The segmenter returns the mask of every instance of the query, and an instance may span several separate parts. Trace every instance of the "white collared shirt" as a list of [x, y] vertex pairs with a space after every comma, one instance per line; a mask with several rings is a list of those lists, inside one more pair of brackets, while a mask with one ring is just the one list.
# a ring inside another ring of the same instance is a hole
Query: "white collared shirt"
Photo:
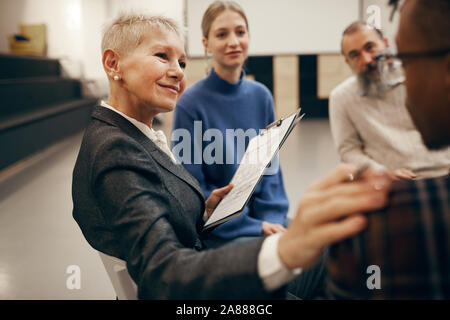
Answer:
[[161, 129], [156, 131], [152, 128], [145, 124], [135, 119], [130, 117], [111, 106], [104, 101], [101, 101], [101, 106], [105, 107], [119, 114], [125, 118], [138, 128], [141, 132], [145, 135], [160, 148], [163, 152], [167, 154], [175, 164], [179, 164], [171, 151], [168, 145], [166, 137]]
[[[257, 265], [258, 273], [263, 282], [265, 289], [269, 291], [275, 290], [286, 284], [301, 273], [302, 269], [298, 268], [293, 270], [286, 268], [278, 255], [278, 244], [281, 233], [277, 233], [269, 236], [265, 239], [259, 252]], [[177, 160], [169, 148], [164, 133], [160, 130], [156, 131], [139, 121], [130, 117], [119, 111], [102, 100], [100, 105], [119, 114], [129, 121], [134, 125], [145, 135], [152, 141], [164, 152], [171, 158], [174, 163], [178, 164]], [[203, 217], [205, 221], [207, 217], [206, 211]]]

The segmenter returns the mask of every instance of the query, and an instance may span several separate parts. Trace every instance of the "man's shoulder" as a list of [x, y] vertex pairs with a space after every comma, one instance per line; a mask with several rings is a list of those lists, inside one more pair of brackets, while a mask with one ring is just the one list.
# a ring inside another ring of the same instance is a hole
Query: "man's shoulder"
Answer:
[[406, 180], [394, 181], [391, 192], [391, 199], [390, 204], [392, 207], [406, 205], [406, 204], [415, 205], [419, 205], [425, 202], [438, 202], [445, 201], [446, 203], [450, 202], [450, 175], [445, 176], [425, 179], [411, 180]]
[[[338, 243], [331, 247], [327, 263], [329, 284], [329, 293], [331, 297], [348, 299], [352, 298], [369, 299], [374, 297], [388, 299], [409, 299], [413, 297], [428, 300], [433, 292], [424, 290], [424, 284], [428, 289], [433, 287], [426, 282], [431, 278], [427, 272], [441, 272], [429, 268], [431, 261], [441, 263], [448, 255], [448, 250], [446, 246], [442, 246], [442, 234], [448, 234], [448, 222], [450, 214], [448, 207], [450, 200], [450, 177], [444, 177], [416, 180], [404, 180], [394, 182], [389, 195], [389, 203], [385, 208], [366, 213], [368, 221], [366, 229], [354, 237]], [[369, 288], [367, 284], [369, 275], [360, 272], [362, 267], [369, 272], [368, 266], [374, 266], [378, 267], [383, 276], [384, 285], [375, 291]]]
[[413, 180], [406, 180], [394, 181], [389, 196], [389, 201], [385, 208], [368, 213], [368, 217], [371, 231], [366, 234], [366, 236], [379, 234], [382, 231], [393, 236], [403, 232], [414, 234], [414, 231], [419, 231], [426, 227], [422, 221], [431, 220], [436, 221], [449, 219], [448, 203], [450, 203], [450, 176], [443, 177]]
[[330, 99], [333, 98], [340, 96], [344, 94], [357, 94], [357, 81], [356, 76], [353, 75], [342, 82], [333, 89], [330, 94]]

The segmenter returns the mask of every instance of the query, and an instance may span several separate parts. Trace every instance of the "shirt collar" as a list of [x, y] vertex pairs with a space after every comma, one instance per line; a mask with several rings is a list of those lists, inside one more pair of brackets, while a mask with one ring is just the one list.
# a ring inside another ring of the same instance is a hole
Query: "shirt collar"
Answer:
[[174, 163], [177, 163], [176, 159], [170, 150], [167, 141], [166, 137], [162, 130], [155, 130], [144, 123], [137, 120], [131, 117], [130, 117], [116, 109], [102, 100], [100, 103], [101, 106], [109, 109], [117, 113], [129, 121], [134, 125], [146, 136], [152, 141], [164, 152], [171, 158]]

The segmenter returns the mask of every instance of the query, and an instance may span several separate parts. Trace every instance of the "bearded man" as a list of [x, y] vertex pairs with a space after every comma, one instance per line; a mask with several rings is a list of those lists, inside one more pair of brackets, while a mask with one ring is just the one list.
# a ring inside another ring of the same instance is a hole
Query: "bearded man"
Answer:
[[450, 148], [437, 151], [431, 151], [426, 148], [406, 108], [406, 91], [403, 82], [403, 69], [391, 56], [388, 39], [384, 37], [381, 31], [364, 22], [358, 21], [349, 25], [342, 34], [341, 49], [346, 61], [354, 75], [336, 87], [330, 95], [329, 104], [330, 124], [334, 142], [342, 162], [360, 165], [367, 164], [378, 169], [385, 170], [394, 179], [420, 179], [448, 175], [450, 167]]

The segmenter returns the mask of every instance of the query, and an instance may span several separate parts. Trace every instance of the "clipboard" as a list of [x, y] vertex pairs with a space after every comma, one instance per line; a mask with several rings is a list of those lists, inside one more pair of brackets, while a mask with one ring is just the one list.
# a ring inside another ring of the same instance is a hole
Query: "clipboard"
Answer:
[[250, 141], [239, 166], [231, 181], [235, 187], [221, 200], [209, 218], [204, 224], [202, 232], [207, 233], [219, 225], [235, 217], [240, 215], [249, 201], [256, 187], [269, 166], [283, 144], [298, 122], [303, 118], [304, 114], [300, 115], [301, 107], [287, 117], [279, 119], [269, 125]]

